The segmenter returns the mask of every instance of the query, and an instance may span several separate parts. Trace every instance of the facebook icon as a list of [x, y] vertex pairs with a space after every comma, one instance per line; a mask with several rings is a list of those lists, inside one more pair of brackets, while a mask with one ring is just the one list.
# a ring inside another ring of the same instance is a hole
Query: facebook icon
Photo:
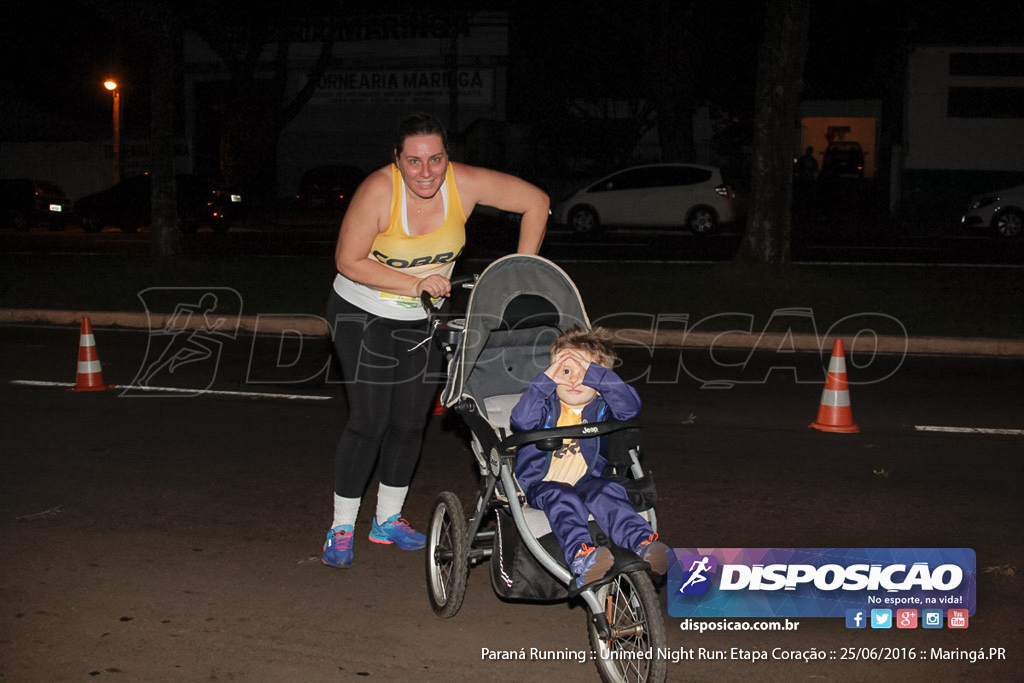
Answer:
[[846, 628], [862, 629], [867, 627], [866, 611], [862, 609], [846, 609]]

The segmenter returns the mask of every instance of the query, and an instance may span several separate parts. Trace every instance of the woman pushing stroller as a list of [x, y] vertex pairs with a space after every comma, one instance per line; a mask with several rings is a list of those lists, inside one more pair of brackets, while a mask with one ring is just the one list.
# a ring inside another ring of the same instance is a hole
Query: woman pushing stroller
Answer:
[[336, 272], [326, 308], [334, 344], [343, 373], [349, 409], [348, 421], [337, 445], [334, 461], [333, 521], [323, 547], [323, 564], [344, 569], [353, 565], [354, 527], [364, 493], [376, 466], [380, 465], [376, 512], [368, 540], [412, 551], [423, 547], [426, 539], [405, 520], [402, 511], [422, 445], [422, 435], [437, 387], [431, 378], [442, 368], [442, 357], [433, 344], [421, 344], [426, 314], [421, 305], [421, 294], [436, 298], [450, 295], [452, 270], [466, 242], [466, 219], [479, 204], [521, 214], [518, 253], [537, 254], [545, 232], [549, 208], [548, 196], [540, 189], [511, 175], [449, 161], [445, 129], [435, 118], [418, 113], [400, 122], [390, 164], [370, 174], [356, 191], [341, 224], [336, 251]]
[[[614, 564], [614, 556], [608, 548], [595, 546], [588, 525], [589, 514], [615, 545], [633, 551], [658, 574], [666, 574], [669, 551], [646, 520], [633, 509], [625, 489], [619, 482], [602, 477], [607, 458], [600, 451], [605, 440], [600, 438], [568, 439], [555, 451], [542, 451], [534, 445], [522, 446], [517, 453], [515, 474], [531, 506], [543, 510], [579, 588], [603, 578]], [[641, 403], [638, 394], [611, 369], [615, 359], [610, 333], [600, 328], [587, 329], [575, 326], [560, 335], [551, 346], [551, 365], [532, 380], [528, 389], [511, 413], [510, 424], [517, 431], [569, 426], [603, 421], [609, 418], [628, 420], [639, 414]]]

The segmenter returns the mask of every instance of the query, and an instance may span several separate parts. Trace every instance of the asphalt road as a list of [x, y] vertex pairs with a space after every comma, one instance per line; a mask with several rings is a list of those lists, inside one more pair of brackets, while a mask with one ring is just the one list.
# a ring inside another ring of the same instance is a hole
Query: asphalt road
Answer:
[[[331, 456], [346, 413], [339, 385], [311, 376], [328, 351], [314, 340], [290, 369], [275, 341], [241, 336], [225, 342], [212, 357], [183, 365], [163, 379], [197, 395], [73, 393], [58, 384], [75, 382], [78, 328], [0, 327], [0, 445], [5, 471], [0, 486], [0, 538], [2, 542], [0, 670], [5, 680], [250, 680], [596, 681], [592, 663], [534, 658], [497, 662], [482, 655], [482, 649], [573, 652], [587, 649], [584, 611], [576, 607], [502, 602], [491, 591], [486, 566], [472, 570], [463, 611], [448, 621], [436, 618], [428, 605], [422, 555], [366, 543], [373, 502], [361, 510], [352, 570], [332, 570], [319, 563], [319, 549], [330, 518]], [[669, 665], [669, 680], [1020, 680], [1023, 669], [1021, 504], [1024, 360], [931, 357], [883, 358], [850, 369], [852, 409], [860, 434], [826, 434], [807, 427], [815, 417], [822, 388], [811, 369], [825, 360], [800, 357], [797, 374], [773, 368], [794, 364], [793, 357], [708, 357], [705, 351], [623, 349], [623, 372], [642, 395], [645, 465], [656, 474], [662, 538], [675, 547], [970, 547], [978, 552], [977, 611], [966, 630], [849, 631], [841, 619], [802, 619], [796, 632], [720, 631], [700, 635], [680, 629], [682, 620], [665, 615], [671, 651], [728, 652], [726, 660], [698, 658]], [[446, 416], [433, 418], [405, 512], [414, 525], [425, 526], [435, 495], [452, 490], [469, 506], [475, 489], [475, 471], [459, 425]], [[141, 331], [94, 330], [106, 382], [129, 385], [164, 341]], [[884, 661], [843, 660], [843, 652], [865, 648], [898, 648], [928, 655]], [[1005, 660], [935, 659], [933, 647], [959, 653], [1004, 648]], [[774, 650], [835, 652], [835, 657], [806, 662], [775, 660]], [[271, 366], [279, 369], [274, 384], [245, 381]], [[763, 662], [733, 656], [733, 649], [769, 654]], [[927, 426], [1004, 432], [921, 431]]]

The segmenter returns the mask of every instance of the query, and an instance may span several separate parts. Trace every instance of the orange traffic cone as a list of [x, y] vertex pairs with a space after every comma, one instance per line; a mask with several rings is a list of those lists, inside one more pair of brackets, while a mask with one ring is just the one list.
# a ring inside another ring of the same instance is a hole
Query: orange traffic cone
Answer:
[[84, 317], [81, 326], [80, 343], [77, 370], [76, 384], [71, 391], [101, 391], [111, 388], [115, 385], [106, 385], [103, 380], [101, 368], [89, 317]]
[[846, 370], [844, 350], [842, 339], [836, 338], [828, 369], [825, 386], [821, 398], [817, 419], [809, 426], [822, 431], [845, 433], [859, 433], [859, 427], [853, 422]]

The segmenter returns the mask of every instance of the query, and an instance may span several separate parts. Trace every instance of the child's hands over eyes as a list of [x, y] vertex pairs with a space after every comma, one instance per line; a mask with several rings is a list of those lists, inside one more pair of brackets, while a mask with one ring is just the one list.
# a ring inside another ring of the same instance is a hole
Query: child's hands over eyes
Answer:
[[566, 349], [559, 353], [552, 365], [544, 373], [557, 384], [573, 388], [581, 384], [583, 380], [590, 363], [588, 359], [571, 349]]

